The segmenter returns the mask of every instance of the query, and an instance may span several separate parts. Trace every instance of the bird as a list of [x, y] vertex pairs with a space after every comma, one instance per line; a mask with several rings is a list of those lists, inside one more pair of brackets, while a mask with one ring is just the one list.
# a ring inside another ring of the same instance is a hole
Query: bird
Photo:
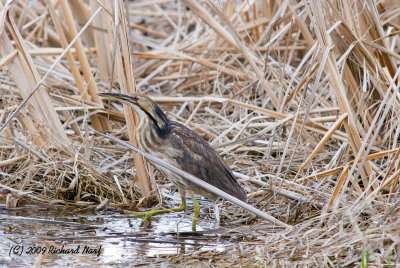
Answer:
[[[170, 164], [197, 177], [202, 180], [239, 199], [246, 202], [246, 192], [240, 185], [227, 164], [215, 150], [206, 141], [193, 131], [180, 123], [169, 119], [159, 106], [148, 96], [142, 93], [131, 93], [127, 94], [117, 93], [98, 93], [101, 97], [122, 102], [132, 108], [137, 114], [139, 119], [136, 128], [136, 140], [139, 148], [155, 157], [165, 161]], [[151, 217], [157, 215], [172, 212], [178, 212], [186, 210], [186, 192], [189, 193], [193, 202], [194, 214], [192, 224], [192, 230], [196, 232], [196, 227], [200, 211], [200, 206], [196, 199], [196, 194], [201, 195], [212, 201], [216, 200], [218, 196], [184, 179], [172, 172], [154, 163], [150, 163], [163, 175], [171, 181], [177, 188], [180, 194], [181, 200], [179, 207], [167, 209], [142, 212], [130, 212], [133, 217], [142, 217], [141, 227], [146, 221], [151, 224]]]

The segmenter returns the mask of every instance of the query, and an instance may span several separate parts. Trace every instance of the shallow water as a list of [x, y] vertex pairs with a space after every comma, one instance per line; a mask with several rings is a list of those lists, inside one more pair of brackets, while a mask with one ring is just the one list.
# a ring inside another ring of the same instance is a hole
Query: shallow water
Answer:
[[191, 232], [191, 224], [192, 216], [191, 212], [172, 213], [153, 217], [151, 226], [146, 228], [138, 226], [142, 219], [124, 218], [122, 214], [109, 212], [97, 212], [40, 211], [36, 206], [30, 209], [10, 210], [0, 209], [0, 267], [28, 267], [36, 263], [42, 266], [61, 267], [69, 266], [74, 267], [91, 267], [100, 265], [104, 267], [111, 266], [116, 267], [155, 264], [162, 262], [158, 259], [160, 255], [190, 254], [195, 251], [218, 250], [223, 251], [228, 242], [219, 240], [217, 235], [214, 231], [217, 227], [214, 219], [201, 214], [196, 233]]

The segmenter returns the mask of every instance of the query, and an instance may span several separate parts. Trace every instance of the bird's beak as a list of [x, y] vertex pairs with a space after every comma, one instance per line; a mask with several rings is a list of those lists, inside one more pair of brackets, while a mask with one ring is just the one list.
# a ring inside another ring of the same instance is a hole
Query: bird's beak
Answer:
[[105, 93], [98, 93], [99, 96], [110, 99], [115, 100], [117, 100], [123, 102], [127, 102], [131, 103], [136, 104], [136, 103], [133, 98], [126, 94], [116, 93], [107, 93], [103, 92]]

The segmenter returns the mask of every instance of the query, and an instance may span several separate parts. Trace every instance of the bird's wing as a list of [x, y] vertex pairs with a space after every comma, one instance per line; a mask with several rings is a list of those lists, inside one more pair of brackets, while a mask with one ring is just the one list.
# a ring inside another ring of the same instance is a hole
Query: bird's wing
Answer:
[[177, 122], [171, 122], [172, 129], [170, 137], [172, 143], [180, 154], [176, 158], [176, 160], [183, 170], [224, 191], [242, 200], [246, 200], [246, 195], [243, 189], [239, 184], [226, 163], [209, 144], [194, 132], [181, 124]]

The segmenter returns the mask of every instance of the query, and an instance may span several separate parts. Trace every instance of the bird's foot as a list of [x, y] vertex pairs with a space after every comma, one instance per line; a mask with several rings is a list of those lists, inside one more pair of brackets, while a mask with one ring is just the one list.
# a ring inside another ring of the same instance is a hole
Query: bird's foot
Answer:
[[151, 217], [155, 216], [156, 215], [174, 212], [179, 212], [185, 210], [186, 208], [185, 204], [183, 205], [182, 205], [177, 208], [168, 209], [160, 210], [156, 210], [144, 212], [124, 211], [124, 213], [131, 214], [131, 215], [124, 217], [131, 218], [140, 218], [142, 217], [143, 219], [139, 226], [141, 227], [145, 225], [146, 223], [146, 226], [150, 226], [151, 222]]
[[146, 226], [150, 226], [151, 224], [151, 217], [160, 213], [151, 213], [157, 211], [140, 212], [128, 211], [124, 211], [124, 213], [130, 214], [129, 216], [125, 216], [123, 217], [130, 218], [143, 218], [139, 226], [142, 227], [146, 224]]
[[196, 231], [196, 227], [200, 212], [200, 206], [194, 196], [193, 194], [192, 197], [192, 198], [194, 210], [194, 214], [192, 224], [192, 231], [194, 232]]
[[[137, 212], [125, 210], [124, 213], [130, 214], [132, 215], [126, 216], [123, 217], [130, 218], [138, 218], [142, 217], [143, 219], [140, 224], [139, 226], [141, 227], [145, 225], [146, 223], [146, 226], [150, 226], [151, 222], [151, 217], [156, 215], [174, 212], [180, 212], [185, 210], [186, 208], [186, 200], [182, 197], [182, 202], [179, 207], [175, 208], [159, 210], [156, 210], [144, 212]], [[192, 229], [194, 228], [194, 232], [195, 230], [196, 225], [197, 221], [197, 217], [196, 219], [196, 223], [194, 223], [194, 227], [192, 224]], [[197, 216], [198, 218], [198, 213]]]
[[197, 219], [195, 217], [192, 222], [192, 231], [195, 232], [196, 232]]

